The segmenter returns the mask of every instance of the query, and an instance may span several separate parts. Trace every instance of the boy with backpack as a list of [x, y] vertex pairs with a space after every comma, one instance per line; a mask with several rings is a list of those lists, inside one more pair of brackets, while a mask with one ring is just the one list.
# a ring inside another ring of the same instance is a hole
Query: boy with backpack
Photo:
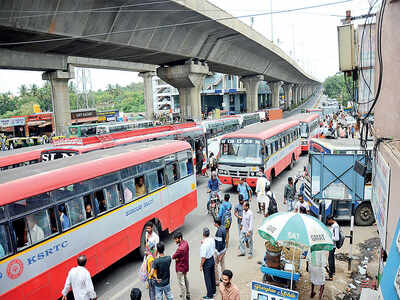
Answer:
[[218, 218], [221, 222], [222, 226], [226, 227], [225, 228], [226, 232], [225, 242], [226, 248], [228, 248], [229, 242], [229, 231], [231, 226], [232, 220], [232, 216], [231, 212], [232, 208], [232, 204], [229, 202], [230, 198], [230, 194], [225, 194], [224, 196], [224, 200], [219, 209]]
[[334, 247], [333, 249], [329, 251], [328, 260], [328, 264], [329, 268], [327, 270], [329, 275], [329, 279], [326, 280], [332, 281], [333, 280], [333, 276], [335, 273], [335, 252], [336, 248], [340, 249], [343, 244], [344, 238], [343, 232], [342, 234], [338, 224], [333, 218], [332, 216], [328, 216], [327, 219], [327, 224], [329, 227], [332, 234], [332, 239], [334, 243]]

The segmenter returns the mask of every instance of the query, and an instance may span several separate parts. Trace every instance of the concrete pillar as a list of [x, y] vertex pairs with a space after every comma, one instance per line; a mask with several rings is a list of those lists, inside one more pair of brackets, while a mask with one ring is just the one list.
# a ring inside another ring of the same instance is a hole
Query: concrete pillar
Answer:
[[154, 118], [154, 105], [153, 88], [152, 81], [153, 77], [155, 74], [155, 72], [141, 72], [140, 71], [139, 76], [143, 78], [144, 84], [144, 97], [145, 111], [145, 115], [147, 120], [153, 120]]
[[161, 67], [157, 68], [157, 75], [164, 81], [178, 89], [181, 114], [182, 119], [189, 118], [196, 120], [202, 120], [201, 105], [201, 92], [204, 78], [209, 72], [209, 68], [206, 64], [196, 61], [190, 60], [181, 65]]
[[302, 86], [300, 85], [298, 85], [297, 92], [297, 104], [298, 106], [300, 102], [301, 104], [302, 96]]
[[247, 112], [249, 113], [258, 111], [258, 89], [259, 83], [263, 80], [263, 76], [261, 75], [256, 75], [252, 76], [249, 76], [241, 77], [240, 80], [243, 84], [246, 90]]
[[272, 82], [268, 83], [271, 90], [272, 96], [272, 108], [280, 108], [280, 101], [279, 97], [280, 93], [280, 89], [282, 85], [282, 82], [280, 81], [276, 82]]
[[52, 93], [53, 115], [55, 127], [55, 134], [58, 136], [67, 136], [68, 132], [68, 128], [71, 124], [71, 116], [69, 96], [68, 81], [74, 78], [74, 72], [71, 66], [68, 71], [63, 71], [59, 70], [53, 71], [48, 71], [42, 74], [42, 79], [50, 81]]
[[238, 94], [234, 94], [234, 108], [235, 112], [241, 113], [240, 112], [240, 95]]
[[292, 88], [293, 84], [287, 84], [287, 83], [282, 86], [282, 87], [284, 90], [285, 104], [285, 108], [286, 110], [290, 109], [291, 103]]
[[224, 111], [225, 109], [228, 113], [230, 110], [230, 101], [229, 96], [231, 95], [227, 94], [224, 94], [223, 97], [223, 101], [222, 106]]

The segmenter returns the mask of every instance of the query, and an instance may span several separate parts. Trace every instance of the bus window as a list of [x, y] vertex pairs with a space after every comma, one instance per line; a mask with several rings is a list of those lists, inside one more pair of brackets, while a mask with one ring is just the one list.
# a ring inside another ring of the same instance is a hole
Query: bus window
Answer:
[[69, 212], [68, 212], [65, 204], [60, 204], [62, 205], [58, 205], [58, 215], [60, 222], [62, 231], [64, 231], [71, 227], [71, 223], [69, 215]]
[[274, 143], [275, 147], [275, 151], [276, 153], [279, 149], [279, 142], [277, 139]]
[[122, 183], [122, 188], [124, 196], [124, 199], [125, 203], [129, 203], [130, 202], [134, 199], [134, 195], [136, 195], [136, 187], [133, 180], [131, 179]]
[[162, 182], [160, 182], [160, 178], [157, 170], [153, 170], [155, 171], [148, 172], [145, 176], [146, 176], [146, 182], [148, 187], [148, 191], [149, 193], [157, 189], [162, 186]]
[[[85, 212], [84, 201], [82, 197], [78, 197], [68, 201], [66, 204], [68, 216], [70, 220], [72, 226], [79, 223], [83, 222], [85, 219]], [[92, 208], [90, 203], [88, 203], [89, 207], [89, 212], [91, 213]], [[90, 201], [90, 197], [88, 197], [89, 199]]]
[[187, 169], [188, 175], [192, 175], [193, 173], [193, 165], [192, 158], [189, 158], [187, 161]]
[[114, 185], [107, 187], [104, 189], [106, 197], [108, 210], [118, 206], [122, 203], [120, 193], [117, 185]]
[[46, 193], [45, 193], [28, 198], [24, 200], [18, 201], [11, 204], [9, 204], [9, 212], [11, 216], [15, 216], [44, 206], [48, 205], [52, 203], [50, 196], [50, 192]]
[[168, 184], [172, 184], [173, 183], [177, 180], [178, 180], [177, 167], [176, 163], [174, 163], [166, 166], [165, 171]]
[[187, 176], [188, 174], [187, 165], [187, 161], [185, 160], [183, 161], [179, 161], [179, 170], [180, 178], [183, 178]]
[[146, 194], [146, 189], [144, 181], [144, 176], [142, 176], [135, 178], [136, 193], [136, 197], [138, 197], [142, 196]]
[[84, 196], [83, 196], [85, 211], [86, 220], [94, 217], [94, 213], [92, 203], [90, 196], [91, 195], [86, 195]]
[[12, 253], [12, 250], [10, 241], [7, 228], [7, 225], [3, 224], [0, 224], [0, 259], [1, 259], [6, 256], [7, 256]]
[[94, 192], [94, 200], [95, 210], [96, 214], [102, 213], [106, 211], [107, 209], [107, 205], [103, 190], [99, 190]]

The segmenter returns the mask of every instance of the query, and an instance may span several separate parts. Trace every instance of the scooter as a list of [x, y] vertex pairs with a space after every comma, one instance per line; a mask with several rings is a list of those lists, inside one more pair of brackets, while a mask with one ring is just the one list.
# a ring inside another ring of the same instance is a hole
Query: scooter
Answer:
[[221, 202], [220, 198], [219, 197], [219, 191], [211, 191], [210, 198], [210, 200], [207, 205], [208, 213], [212, 215], [214, 219], [216, 219], [218, 215], [219, 209]]

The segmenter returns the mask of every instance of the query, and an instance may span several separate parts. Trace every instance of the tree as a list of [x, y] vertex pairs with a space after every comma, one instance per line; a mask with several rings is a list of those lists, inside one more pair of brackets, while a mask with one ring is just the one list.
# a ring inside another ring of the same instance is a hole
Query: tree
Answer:
[[17, 106], [16, 103], [15, 99], [12, 98], [10, 94], [11, 93], [3, 93], [5, 94], [0, 94], [0, 116], [2, 116], [8, 112], [11, 111], [15, 110]]
[[343, 106], [347, 106], [347, 102], [353, 100], [352, 90], [353, 82], [351, 78], [346, 81], [344, 76], [342, 73], [338, 73], [329, 77], [324, 81], [323, 85], [324, 89], [324, 93], [330, 98], [336, 98], [337, 100], [342, 102]]

